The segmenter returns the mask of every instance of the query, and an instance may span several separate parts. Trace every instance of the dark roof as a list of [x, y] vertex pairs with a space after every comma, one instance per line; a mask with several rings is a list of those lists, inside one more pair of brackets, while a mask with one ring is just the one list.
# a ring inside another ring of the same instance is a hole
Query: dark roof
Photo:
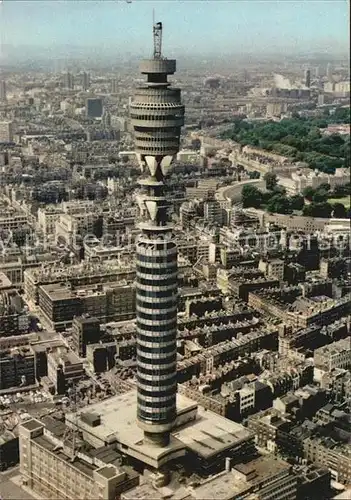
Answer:
[[31, 420], [26, 421], [21, 424], [23, 427], [30, 431], [32, 431], [41, 427], [43, 427], [43, 424], [39, 421], [35, 419], [31, 419]]

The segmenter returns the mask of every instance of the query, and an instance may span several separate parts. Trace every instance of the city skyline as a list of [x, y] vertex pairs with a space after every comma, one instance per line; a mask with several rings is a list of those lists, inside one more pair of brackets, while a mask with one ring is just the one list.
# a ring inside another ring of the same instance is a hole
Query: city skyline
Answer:
[[166, 55], [185, 53], [200, 54], [225, 54], [245, 52], [300, 52], [305, 50], [329, 53], [348, 51], [348, 5], [346, 1], [288, 1], [284, 2], [251, 0], [236, 2], [230, 1], [176, 0], [162, 1], [134, 0], [130, 3], [122, 2], [76, 0], [50, 2], [45, 0], [37, 2], [21, 1], [21, 10], [16, 1], [10, 2], [4, 0], [1, 5], [2, 47], [23, 47], [51, 50], [66, 45], [68, 54], [73, 47], [87, 48], [96, 47], [110, 49], [114, 46], [117, 57], [121, 54], [149, 54], [149, 48], [144, 42], [151, 24], [153, 7], [156, 12], [156, 18], [162, 19], [167, 28], [164, 45]]

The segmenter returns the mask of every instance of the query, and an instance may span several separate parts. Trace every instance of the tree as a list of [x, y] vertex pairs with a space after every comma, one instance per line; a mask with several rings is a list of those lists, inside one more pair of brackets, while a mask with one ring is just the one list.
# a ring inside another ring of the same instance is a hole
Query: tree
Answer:
[[303, 215], [306, 216], [325, 218], [330, 218], [331, 216], [332, 210], [332, 206], [328, 203], [312, 203], [309, 205], [305, 205], [303, 209]]
[[327, 201], [328, 197], [328, 192], [321, 189], [317, 189], [319, 190], [316, 190], [312, 198], [313, 202], [318, 203], [322, 203]]
[[245, 185], [243, 188], [242, 193], [242, 197], [243, 207], [245, 208], [249, 207], [258, 208], [260, 207], [263, 201], [263, 196], [261, 191], [255, 187], [250, 185]]
[[304, 197], [300, 195], [295, 195], [290, 198], [290, 205], [293, 210], [302, 210], [304, 206]]
[[266, 208], [269, 212], [276, 213], [286, 214], [291, 212], [290, 202], [288, 198], [283, 194], [279, 193], [276, 193], [270, 198], [266, 205]]
[[303, 190], [303, 192], [302, 193], [304, 197], [305, 198], [310, 201], [312, 201], [313, 197], [315, 193], [315, 191], [312, 187], [308, 186]]
[[350, 195], [351, 193], [351, 187], [349, 182], [348, 184], [344, 185], [336, 185], [334, 189], [333, 196], [334, 197], [342, 197], [346, 195]]
[[315, 212], [314, 213], [314, 217], [329, 218], [331, 217], [332, 210], [332, 206], [328, 203], [324, 202], [326, 203], [317, 203], [314, 207]]
[[333, 122], [336, 123], [349, 123], [350, 121], [350, 107], [343, 108], [341, 107], [336, 109], [332, 117]]
[[350, 108], [338, 108], [334, 115], [314, 118], [307, 118], [294, 114], [292, 118], [282, 120], [278, 122], [249, 123], [241, 119], [236, 120], [229, 130], [225, 131], [221, 136], [225, 139], [231, 139], [243, 145], [259, 146], [264, 149], [273, 151], [298, 161], [304, 161], [312, 168], [327, 173], [334, 173], [336, 168], [350, 165], [350, 141], [344, 139], [337, 134], [326, 136], [321, 135], [320, 129], [327, 127], [329, 123], [349, 123]]
[[333, 210], [333, 217], [336, 218], [346, 218], [347, 216], [347, 212], [345, 206], [341, 203], [336, 203], [332, 206]]
[[303, 216], [308, 217], [313, 217], [313, 205], [311, 204], [307, 204], [309, 205], [304, 205], [303, 210]]
[[330, 184], [326, 183], [324, 183], [322, 184], [316, 189], [325, 191], [329, 192], [330, 190]]
[[266, 185], [266, 189], [272, 191], [277, 184], [277, 175], [271, 172], [267, 172], [264, 176], [264, 178]]
[[255, 171], [249, 172], [249, 175], [250, 179], [259, 179], [261, 175], [260, 172], [253, 170]]

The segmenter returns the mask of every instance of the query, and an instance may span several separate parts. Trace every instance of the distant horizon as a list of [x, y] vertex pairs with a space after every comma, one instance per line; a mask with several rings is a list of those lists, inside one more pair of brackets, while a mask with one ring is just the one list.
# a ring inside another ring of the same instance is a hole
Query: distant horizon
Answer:
[[165, 1], [131, 0], [133, 2], [100, 0], [10, 1], [4, 0], [0, 6], [2, 55], [6, 57], [6, 51], [15, 52], [19, 49], [27, 51], [54, 51], [67, 47], [67, 56], [71, 51], [70, 47], [83, 51], [92, 50], [113, 50], [134, 56], [151, 54], [152, 48], [152, 8], [156, 7], [156, 20], [164, 22], [164, 56], [175, 54], [204, 55], [202, 56], [245, 54], [284, 54], [315, 53], [335, 55], [349, 53], [349, 17], [347, 0], [327, 0], [323, 1], [303, 0], [240, 0], [173, 0]]
[[[0, 55], [0, 68], [2, 62], [9, 58], [14, 60], [27, 58], [36, 59], [64, 60], [68, 61], [78, 59], [85, 59], [98, 53], [100, 58], [113, 59], [117, 61], [138, 60], [152, 56], [151, 51], [144, 50], [139, 52], [129, 51], [122, 53], [118, 52], [113, 45], [107, 46], [89, 45], [54, 44], [50, 46], [43, 47], [40, 45], [12, 45], [8, 44], [3, 46]], [[168, 51], [165, 57], [188, 60], [196, 60], [201, 61], [207, 59], [214, 61], [224, 60], [228, 58], [235, 58], [239, 63], [248, 58], [251, 58], [246, 62], [264, 62], [271, 57], [275, 60], [294, 59], [308, 60], [313, 64], [321, 64], [331, 62], [345, 62], [349, 60], [350, 54], [350, 50], [347, 49], [336, 51], [301, 50], [294, 52], [274, 50], [273, 48], [263, 54], [258, 52], [248, 50], [244, 51], [234, 51], [226, 54], [216, 53], [190, 53], [180, 49], [176, 51]], [[229, 61], [230, 64], [234, 61]]]

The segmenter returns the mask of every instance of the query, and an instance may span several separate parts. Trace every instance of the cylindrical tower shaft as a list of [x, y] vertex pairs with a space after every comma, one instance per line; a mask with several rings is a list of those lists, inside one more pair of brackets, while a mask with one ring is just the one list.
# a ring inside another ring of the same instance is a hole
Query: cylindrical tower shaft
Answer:
[[171, 88], [166, 76], [175, 72], [176, 64], [174, 60], [163, 59], [159, 53], [156, 58], [142, 61], [140, 67], [142, 73], [147, 75], [147, 80], [143, 86], [137, 90], [130, 108], [131, 121], [134, 129], [136, 150], [139, 154], [143, 165], [147, 166], [148, 176], [140, 180], [141, 187], [138, 199], [142, 220], [140, 225], [141, 233], [137, 246], [137, 335], [138, 421], [144, 432], [144, 437], [151, 444], [158, 446], [168, 445], [170, 431], [176, 417], [176, 357], [177, 311], [177, 250], [168, 216], [169, 203], [166, 197], [164, 180], [174, 156], [179, 151], [180, 131], [184, 121], [184, 108], [180, 100], [180, 90]]

